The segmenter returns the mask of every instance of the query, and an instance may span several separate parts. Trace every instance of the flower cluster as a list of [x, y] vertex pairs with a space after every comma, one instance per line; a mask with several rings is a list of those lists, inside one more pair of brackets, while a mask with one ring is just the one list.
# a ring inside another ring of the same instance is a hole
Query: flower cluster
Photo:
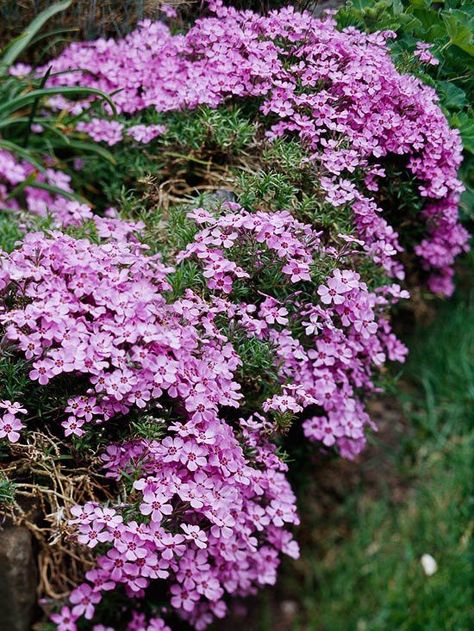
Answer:
[[[166, 580], [171, 606], [198, 629], [226, 613], [225, 594], [252, 594], [257, 586], [274, 582], [281, 553], [297, 556], [297, 547], [286, 527], [297, 522], [294, 497], [284, 475], [286, 470], [268, 439], [278, 415], [303, 415], [305, 435], [329, 448], [336, 444], [343, 456], [352, 457], [364, 446], [365, 425], [371, 424], [358, 393], [372, 390], [371, 371], [388, 359], [403, 360], [405, 350], [392, 333], [382, 311], [407, 293], [394, 284], [371, 293], [356, 271], [336, 268], [321, 285], [311, 285], [312, 264], [316, 256], [330, 256], [333, 250], [322, 245], [320, 234], [283, 211], [251, 214], [233, 202], [225, 202], [214, 214], [199, 207], [188, 215], [203, 227], [191, 245], [177, 256], [178, 263], [192, 255], [202, 264], [209, 294], [202, 298], [188, 289], [182, 299], [166, 301], [170, 269], [129, 236], [129, 229], [114, 236], [114, 218], [97, 219], [105, 240], [98, 245], [58, 233], [28, 233], [19, 248], [3, 256], [0, 291], [12, 297], [0, 318], [8, 341], [30, 362], [30, 379], [47, 388], [61, 375], [73, 375], [80, 388], [65, 401], [62, 429], [66, 437], [79, 437], [112, 419], [125, 419], [132, 410], [148, 414], [162, 437], [136, 439], [108, 446], [102, 458], [110, 478], [134, 480], [127, 499], [109, 507], [91, 503], [73, 510], [77, 542], [99, 551], [94, 568], [71, 594], [70, 605], [54, 616], [59, 629], [74, 629], [78, 618], [92, 619], [104, 592], [122, 587], [131, 600], [143, 601], [152, 582]], [[218, 323], [220, 316], [252, 338], [270, 342], [276, 350], [281, 393], [268, 397], [251, 415], [229, 423], [226, 410], [239, 407], [242, 396], [235, 374], [241, 360]], [[251, 285], [266, 252], [280, 268], [290, 293], [284, 304], [265, 294], [254, 304], [233, 301], [233, 280], [238, 278]], [[14, 442], [22, 423], [14, 416], [24, 411], [19, 404], [4, 403], [3, 433]], [[243, 247], [250, 255], [242, 267], [233, 261]], [[314, 287], [312, 301], [297, 287]], [[304, 338], [294, 332], [305, 327]], [[217, 282], [228, 277], [230, 286]]]
[[127, 129], [127, 135], [134, 139], [136, 142], [146, 144], [150, 143], [154, 139], [162, 134], [166, 131], [166, 127], [163, 125], [150, 125], [138, 124], [132, 126]]
[[[122, 142], [148, 144], [166, 132], [166, 125], [143, 122], [140, 111], [154, 108], [166, 123], [166, 112], [206, 106], [225, 106], [227, 99], [257, 100], [269, 143], [282, 136], [300, 139], [318, 203], [339, 207], [352, 220], [352, 234], [333, 234], [319, 225], [317, 217], [265, 205], [245, 208], [230, 200], [189, 211], [190, 236], [180, 252], [166, 252], [173, 268], [136, 238], [144, 223], [121, 220], [113, 207], [100, 216], [74, 196], [70, 176], [51, 163], [42, 171], [0, 149], [0, 197], [14, 212], [22, 207], [9, 195], [20, 183], [25, 210], [42, 217], [51, 216], [56, 228], [88, 228], [95, 239], [75, 238], [60, 231], [29, 233], [11, 254], [0, 253], [0, 323], [5, 342], [27, 367], [31, 387], [53, 392], [56, 384], [69, 384], [51, 422], [50, 430], [76, 446], [100, 434], [102, 468], [121, 491], [107, 504], [92, 502], [74, 508], [69, 520], [75, 542], [93, 550], [96, 562], [61, 611], [51, 617], [61, 631], [105, 628], [94, 623], [107, 591], [127, 596], [132, 604], [122, 625], [132, 631], [170, 631], [164, 619], [171, 612], [190, 622], [198, 631], [226, 613], [228, 596], [253, 594], [259, 587], [274, 582], [281, 555], [299, 554], [290, 528], [298, 522], [294, 496], [286, 478], [286, 469], [271, 439], [288, 422], [298, 422], [305, 437], [352, 459], [364, 447], [367, 429], [376, 427], [364, 408], [364, 395], [378, 391], [374, 375], [389, 361], [403, 361], [407, 350], [392, 332], [388, 315], [391, 305], [410, 296], [399, 284], [406, 273], [400, 259], [405, 236], [384, 204], [392, 161], [401, 162], [426, 202], [414, 221], [419, 239], [414, 248], [434, 292], [450, 293], [453, 258], [466, 247], [466, 233], [458, 223], [460, 140], [444, 119], [433, 90], [394, 68], [386, 44], [392, 33], [363, 34], [352, 27], [338, 32], [331, 17], [320, 20], [289, 8], [262, 16], [223, 7], [219, 0], [212, 0], [213, 15], [199, 20], [186, 34], [174, 35], [165, 24], [144, 22], [124, 39], [71, 44], [52, 64], [47, 84], [82, 84], [113, 93], [121, 118], [113, 121], [90, 109], [91, 99], [72, 103], [55, 96], [48, 105], [82, 115], [75, 129], [111, 147]], [[245, 376], [244, 348], [247, 341], [271, 355], [273, 362], [268, 391]], [[14, 443], [29, 428], [21, 402], [0, 401], [0, 439]], [[171, 292], [172, 281], [191, 265], [196, 284]], [[158, 589], [169, 604], [158, 611], [147, 606]], [[390, 279], [376, 283], [363, 273], [368, 265]], [[429, 64], [428, 49], [419, 46], [417, 55]], [[135, 422], [145, 422], [147, 432], [134, 432]]]
[[[96, 568], [86, 574], [88, 582], [75, 589], [70, 596], [74, 620], [83, 615], [92, 619], [95, 604], [100, 601], [102, 593], [122, 585], [131, 599], [143, 598], [152, 580], [168, 579], [171, 606], [198, 629], [204, 628], [215, 617], [224, 617], [226, 610], [224, 594], [245, 595], [254, 592], [256, 586], [275, 583], [280, 551], [296, 557], [299, 549], [284, 526], [297, 523], [293, 495], [284, 475], [285, 467], [274, 454], [273, 448], [262, 440], [250, 423], [242, 421], [243, 445], [255, 449], [254, 462], [261, 467], [249, 466], [242, 448], [229, 425], [216, 419], [212, 422], [176, 423], [170, 427], [172, 433], [159, 442], [146, 440], [109, 447], [104, 457], [109, 476], [116, 477], [139, 472], [127, 505], [116, 509], [87, 504], [74, 510], [73, 524], [78, 524], [78, 541], [92, 548], [107, 545], [107, 552], [98, 557]], [[123, 514], [133, 505], [140, 520], [125, 521]]]
[[[240, 360], [214, 327], [212, 311], [205, 319], [202, 315], [209, 307], [191, 294], [186, 300], [167, 305], [162, 292], [169, 288], [165, 275], [171, 270], [162, 264], [159, 256], [145, 256], [138, 245], [118, 242], [95, 246], [86, 240], [77, 240], [56, 232], [49, 239], [38, 233], [29, 233], [19, 248], [3, 261], [0, 283], [4, 289], [14, 278], [19, 301], [22, 295], [27, 302], [1, 316], [8, 339], [14, 341], [32, 363], [30, 378], [44, 386], [60, 374], [79, 373], [87, 376], [87, 393], [69, 398], [66, 410], [69, 416], [63, 423], [66, 431], [80, 436], [85, 423], [102, 423], [118, 413], [125, 414], [133, 405], [144, 408], [151, 399], [158, 400], [165, 391], [172, 397], [183, 396], [185, 408], [196, 422], [213, 418], [219, 405], [236, 407], [240, 396], [237, 384], [232, 381], [232, 374]], [[205, 374], [207, 378], [203, 387], [201, 380]]]
[[124, 130], [124, 125], [117, 121], [98, 118], [93, 118], [87, 122], [81, 121], [76, 125], [76, 129], [86, 133], [94, 140], [98, 142], [104, 142], [110, 146], [113, 146], [122, 140], [125, 134], [140, 143], [145, 144], [149, 143], [154, 139], [164, 133], [167, 128], [163, 125], [147, 125], [141, 124], [133, 125]]
[[[73, 193], [71, 185], [71, 177], [63, 171], [49, 167], [39, 174], [30, 162], [17, 158], [10, 152], [6, 150], [0, 150], [0, 202], [11, 210], [20, 212], [23, 208], [19, 201], [10, 195], [17, 185], [25, 183], [24, 190], [24, 206], [29, 213], [44, 218], [50, 216], [57, 226], [77, 225], [93, 216], [91, 208], [86, 204], [68, 198], [67, 195]], [[51, 187], [60, 188], [63, 193], [56, 193]], [[31, 185], [27, 184], [31, 178]]]
[[291, 279], [292, 283], [302, 280], [310, 280], [310, 266], [313, 261], [313, 253], [318, 248], [320, 235], [308, 225], [303, 224], [292, 217], [291, 213], [284, 211], [270, 213], [262, 212], [248, 213], [236, 203], [226, 202], [223, 208], [233, 211], [216, 219], [210, 213], [200, 208], [187, 215], [199, 224], [205, 224], [209, 226], [197, 234], [193, 242], [187, 246], [186, 250], [178, 255], [177, 260], [181, 261], [194, 255], [204, 263], [204, 274], [209, 288], [231, 293], [233, 278], [248, 278], [249, 274], [224, 256], [222, 250], [230, 250], [236, 247], [252, 250], [257, 257], [259, 253], [258, 246], [261, 245], [274, 252], [283, 263], [282, 272]]
[[432, 45], [423, 42], [418, 42], [415, 50], [414, 55], [423, 63], [429, 64], [434, 66], [439, 65], [439, 61], [431, 52]]
[[88, 122], [79, 122], [76, 127], [77, 130], [85, 132], [94, 140], [98, 142], [102, 141], [111, 146], [121, 141], [123, 137], [123, 125], [117, 121], [101, 119], [99, 118], [93, 118]]
[[[395, 257], [401, 249], [396, 231], [383, 216], [384, 210], [373, 195], [387, 177], [385, 165], [391, 158], [403, 159], [408, 171], [417, 179], [420, 195], [428, 200], [426, 208], [417, 220], [425, 224], [426, 236], [415, 249], [424, 267], [432, 272], [430, 286], [433, 290], [448, 294], [452, 291], [452, 265], [455, 257], [466, 247], [467, 235], [457, 220], [457, 205], [462, 187], [456, 176], [461, 158], [461, 144], [458, 132], [450, 129], [437, 101], [434, 90], [413, 77], [398, 73], [389, 55], [386, 41], [395, 35], [389, 32], [366, 35], [351, 27], [338, 32], [332, 18], [318, 19], [290, 8], [270, 12], [267, 17], [223, 7], [219, 0], [210, 3], [216, 16], [198, 20], [186, 35], [173, 35], [164, 23], [144, 21], [136, 31], [119, 41], [101, 40], [91, 43], [74, 43], [52, 62], [53, 70], [61, 74], [49, 82], [80, 83], [114, 93], [117, 107], [127, 115], [152, 107], [161, 112], [190, 108], [203, 104], [215, 107], [232, 97], [257, 97], [262, 99], [261, 112], [272, 121], [268, 136], [274, 138], [287, 134], [297, 135], [309, 151], [311, 162], [317, 170], [328, 200], [335, 205], [350, 205], [354, 214], [354, 223], [368, 253], [397, 279], [403, 278], [403, 269]], [[416, 54], [424, 61], [434, 63], [426, 47], [418, 47]]]
[[[240, 303], [228, 310], [248, 334], [269, 342], [276, 348], [283, 394], [263, 403], [263, 411], [294, 415], [316, 405], [325, 415], [308, 419], [304, 423], [305, 436], [328, 446], [337, 445], [344, 456], [353, 457], [365, 446], [365, 427], [372, 424], [357, 393], [373, 391], [372, 370], [382, 366], [387, 360], [403, 362], [407, 349], [393, 334], [389, 323], [383, 315], [388, 306], [410, 295], [396, 284], [380, 287], [372, 293], [358, 273], [350, 269], [336, 268], [321, 285], [309, 289], [317, 295], [309, 300], [300, 289], [290, 290], [283, 305], [269, 295], [257, 304]], [[235, 278], [245, 278], [249, 286], [262, 267], [276, 264], [286, 278], [290, 288], [312, 280], [310, 272], [313, 265], [335, 255], [334, 248], [322, 245], [320, 234], [283, 211], [248, 213], [235, 202], [223, 202], [218, 218], [202, 208], [189, 212], [189, 217], [207, 226], [196, 235], [193, 242], [177, 257], [178, 261], [193, 256], [202, 266], [208, 287], [215, 296], [231, 294]], [[245, 269], [237, 266], [233, 258], [240, 261], [242, 247], [248, 256]], [[303, 328], [306, 336], [294, 334]], [[265, 251], [271, 255], [265, 259]]]
[[[201, 629], [215, 616], [225, 615], [224, 593], [250, 594], [256, 586], [274, 581], [280, 552], [295, 555], [298, 551], [284, 525], [297, 522], [293, 495], [284, 475], [286, 468], [275, 455], [273, 446], [261, 440], [258, 424], [242, 420], [237, 435], [219, 411], [237, 406], [242, 394], [233, 374], [241, 362], [231, 345], [215, 324], [215, 318], [227, 308], [222, 303], [208, 304], [190, 292], [183, 299], [167, 305], [164, 295], [170, 270], [136, 243], [117, 241], [96, 245], [55, 232], [48, 236], [29, 233], [16, 251], [3, 257], [0, 287], [5, 292], [15, 288], [15, 304], [0, 317], [7, 337], [31, 363], [30, 379], [45, 387], [60, 375], [71, 374], [83, 384], [80, 393], [67, 399], [62, 427], [66, 436], [82, 436], [88, 426], [100, 425], [112, 418], [125, 416], [133, 408], [160, 411], [165, 406], [170, 423], [164, 440], [131, 442], [108, 448], [105, 457], [108, 474], [118, 478], [125, 470], [140, 472], [129, 504], [118, 510], [88, 505], [77, 511], [78, 541], [91, 547], [108, 545], [109, 550], [97, 560], [97, 568], [87, 573], [89, 582], [77, 588], [71, 595], [72, 610], [60, 615], [91, 618], [102, 592], [123, 583], [130, 597], [142, 598], [151, 580], [169, 579], [172, 606]], [[13, 415], [23, 411], [17, 404], [4, 403], [8, 411], [3, 420], [3, 431], [11, 441], [17, 440], [20, 425]], [[245, 446], [254, 454], [250, 463], [244, 455]]]
[[12, 443], [18, 442], [20, 438], [20, 432], [24, 427], [24, 425], [19, 417], [20, 414], [26, 414], [26, 410], [20, 403], [7, 400], [0, 401], [0, 439], [6, 439]]

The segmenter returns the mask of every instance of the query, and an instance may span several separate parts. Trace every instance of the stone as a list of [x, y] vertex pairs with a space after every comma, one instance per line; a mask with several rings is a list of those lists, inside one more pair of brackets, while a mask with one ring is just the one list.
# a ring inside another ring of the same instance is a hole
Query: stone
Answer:
[[228, 201], [236, 201], [236, 196], [234, 192], [228, 189], [217, 189], [212, 193], [212, 197], [214, 197], [217, 201], [221, 202]]
[[0, 531], [0, 631], [31, 631], [36, 601], [37, 574], [33, 551], [32, 537], [27, 528], [14, 526]]

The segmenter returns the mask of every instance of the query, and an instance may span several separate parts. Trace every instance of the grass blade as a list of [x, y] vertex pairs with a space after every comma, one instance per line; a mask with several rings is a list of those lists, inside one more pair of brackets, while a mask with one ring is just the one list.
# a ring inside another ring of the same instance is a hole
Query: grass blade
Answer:
[[20, 156], [24, 160], [28, 162], [34, 166], [38, 171], [43, 172], [45, 171], [44, 167], [33, 157], [29, 151], [22, 147], [14, 143], [4, 139], [0, 139], [0, 147], [14, 154]]
[[61, 2], [55, 3], [40, 13], [30, 24], [20, 37], [14, 40], [3, 56], [0, 62], [0, 75], [5, 73], [18, 57], [29, 45], [33, 39], [49, 19], [58, 13], [68, 8], [71, 4], [71, 0], [64, 0]]
[[53, 141], [52, 145], [56, 148], [67, 148], [78, 151], [79, 155], [84, 152], [88, 152], [95, 153], [103, 158], [112, 164], [116, 164], [116, 160], [110, 152], [96, 143], [91, 143], [72, 139], [68, 138], [67, 142], [61, 143]]
[[[33, 103], [29, 117], [24, 139], [23, 144], [27, 148], [29, 138], [31, 133], [31, 126], [36, 113], [40, 98], [41, 97], [37, 97]], [[38, 89], [43, 89], [51, 73], [52, 67], [50, 66], [42, 78]]]
[[34, 181], [28, 184], [29, 186], [50, 192], [51, 193], [64, 197], [71, 200], [76, 201], [83, 203], [87, 203], [87, 200], [83, 197], [77, 194], [67, 191], [56, 186], [41, 182]]
[[0, 117], [32, 104], [37, 98], [44, 97], [48, 97], [56, 95], [73, 96], [97, 96], [106, 101], [111, 107], [114, 114], [116, 114], [116, 108], [111, 98], [105, 93], [95, 88], [66, 86], [55, 87], [36, 89], [8, 101], [5, 104], [0, 106]]

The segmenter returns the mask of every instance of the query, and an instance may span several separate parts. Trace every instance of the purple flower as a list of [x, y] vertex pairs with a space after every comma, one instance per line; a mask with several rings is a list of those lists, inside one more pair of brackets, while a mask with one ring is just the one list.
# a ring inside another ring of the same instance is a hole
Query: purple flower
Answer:
[[77, 629], [76, 621], [78, 617], [72, 613], [71, 609], [67, 606], [63, 606], [59, 613], [53, 613], [51, 616], [51, 620], [57, 624], [57, 631], [76, 631]]
[[186, 539], [194, 542], [197, 547], [202, 549], [207, 547], [207, 536], [198, 526], [194, 526], [186, 524], [182, 524], [181, 527], [184, 532]]
[[87, 584], [83, 584], [73, 590], [69, 598], [70, 602], [74, 605], [72, 608], [72, 614], [77, 618], [83, 615], [87, 620], [91, 620], [94, 614], [95, 606], [101, 599], [100, 593], [95, 593], [91, 587]]
[[155, 522], [160, 523], [163, 517], [171, 515], [173, 508], [169, 502], [169, 498], [170, 497], [158, 492], [145, 492], [143, 495], [143, 503], [140, 504], [140, 512], [144, 515], [151, 515], [151, 519]]
[[0, 419], [0, 438], [7, 438], [10, 442], [14, 443], [18, 442], [20, 436], [20, 432], [24, 427], [23, 423], [15, 416], [10, 413], [6, 413]]
[[129, 561], [134, 561], [139, 558], [143, 558], [147, 555], [147, 551], [142, 540], [141, 540], [139, 536], [128, 531], [125, 531], [120, 540], [115, 543], [118, 551], [124, 554], [125, 558]]
[[[367, 428], [374, 426], [364, 406], [364, 396], [376, 391], [374, 375], [389, 360], [403, 360], [407, 351], [393, 333], [387, 311], [404, 296], [403, 224], [393, 224], [378, 202], [394, 156], [406, 166], [407, 176], [416, 183], [424, 209], [412, 218], [420, 238], [412, 247], [432, 291], [447, 294], [453, 291], [453, 262], [466, 247], [468, 234], [459, 224], [457, 208], [462, 188], [457, 176], [462, 148], [458, 131], [450, 129], [432, 88], [397, 70], [388, 51], [389, 32], [366, 35], [354, 29], [338, 30], [331, 16], [321, 19], [287, 8], [262, 16], [226, 7], [218, 0], [209, 3], [215, 15], [198, 20], [186, 33], [175, 33], [165, 24], [146, 20], [123, 39], [70, 44], [52, 63], [47, 86], [82, 85], [113, 93], [118, 115], [114, 120], [86, 99], [70, 101], [63, 95], [52, 96], [45, 107], [63, 110], [66, 122], [72, 115], [77, 131], [112, 146], [120, 142], [150, 143], [165, 129], [145, 122], [173, 111], [225, 107], [234, 99], [253, 99], [261, 106], [255, 122], [272, 139], [289, 137], [300, 141], [319, 205], [332, 205], [350, 218], [346, 234], [327, 228], [317, 215], [292, 209], [276, 211], [271, 201], [245, 208], [232, 200], [190, 211], [186, 219], [197, 226], [183, 252], [167, 252], [177, 269], [191, 259], [201, 280], [176, 300], [169, 288], [174, 271], [140, 241], [144, 223], [122, 220], [114, 208], [97, 217], [90, 206], [53, 193], [55, 187], [74, 194], [72, 177], [51, 162], [38, 174], [31, 165], [5, 150], [0, 151], [0, 198], [5, 199], [23, 182], [21, 204], [11, 197], [12, 208], [50, 218], [57, 230], [28, 234], [11, 253], [1, 253], [0, 288], [4, 297], [0, 319], [5, 338], [31, 364], [29, 376], [36, 388], [54, 382], [75, 383], [61, 423], [66, 436], [100, 433], [101, 459], [112, 489], [127, 489], [104, 503], [72, 508], [70, 524], [79, 542], [94, 549], [95, 566], [71, 595], [72, 608], [55, 615], [60, 629], [75, 629], [78, 618], [91, 619], [104, 591], [120, 588], [139, 606], [130, 616], [130, 631], [166, 629], [161, 618], [146, 619], [139, 604], [155, 580], [166, 580], [172, 609], [198, 630], [225, 615], [227, 596], [247, 594], [275, 581], [281, 554], [299, 554], [289, 528], [298, 522], [294, 497], [286, 477], [286, 467], [271, 440], [287, 417], [302, 425], [306, 437], [350, 459], [363, 449]], [[272, 397], [254, 402], [258, 379], [249, 387], [234, 339], [268, 347], [272, 357]], [[0, 438], [19, 440], [21, 404], [2, 402]], [[365, 283], [365, 260], [393, 283], [373, 289]], [[424, 63], [436, 64], [428, 45], [419, 43], [414, 54]], [[94, 232], [94, 241], [64, 235], [63, 226]], [[150, 439], [130, 420], [138, 416], [154, 432]], [[277, 280], [261, 291], [260, 281], [270, 274]], [[106, 441], [123, 434], [129, 436], [112, 445]], [[27, 186], [32, 175], [39, 187]]]

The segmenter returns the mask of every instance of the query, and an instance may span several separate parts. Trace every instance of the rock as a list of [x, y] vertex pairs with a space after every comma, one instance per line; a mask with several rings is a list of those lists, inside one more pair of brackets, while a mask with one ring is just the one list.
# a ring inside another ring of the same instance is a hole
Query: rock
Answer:
[[36, 592], [37, 576], [33, 553], [31, 533], [25, 527], [12, 527], [0, 531], [0, 631], [30, 631], [36, 603]]
[[236, 196], [233, 191], [232, 191], [228, 189], [217, 189], [212, 193], [212, 197], [221, 202], [226, 201], [236, 201]]
[[281, 611], [285, 617], [291, 619], [295, 617], [298, 612], [298, 603], [292, 600], [283, 600], [280, 605]]

